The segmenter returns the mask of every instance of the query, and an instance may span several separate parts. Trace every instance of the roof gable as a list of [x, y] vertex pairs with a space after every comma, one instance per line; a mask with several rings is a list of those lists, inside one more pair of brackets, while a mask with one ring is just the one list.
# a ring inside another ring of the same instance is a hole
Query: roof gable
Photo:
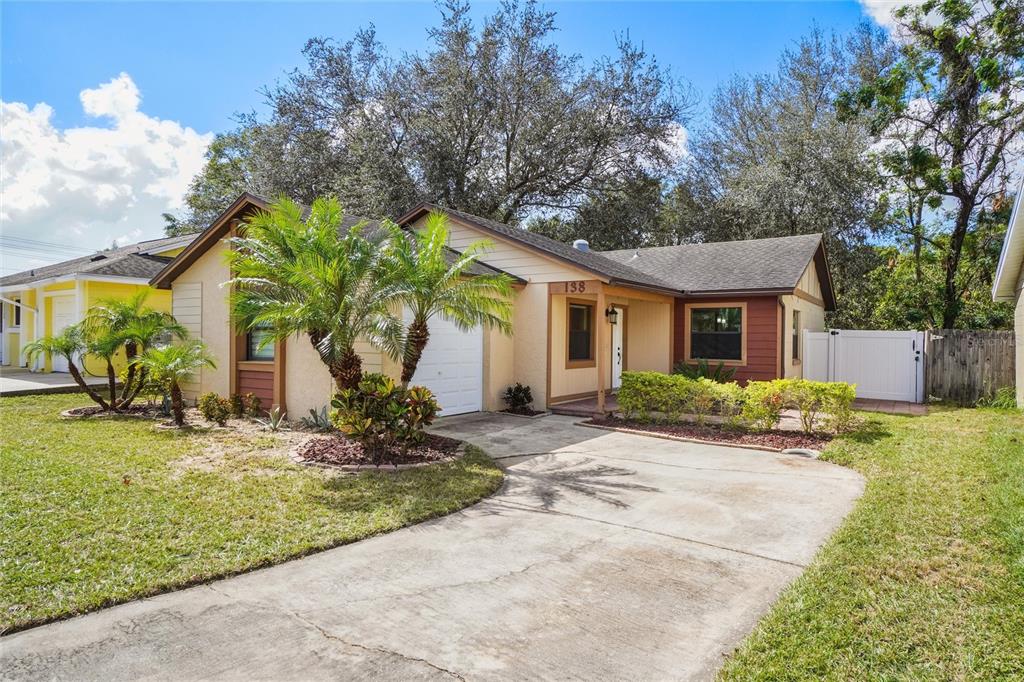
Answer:
[[545, 236], [457, 210], [426, 203], [422, 203], [399, 219], [399, 224], [407, 226], [432, 211], [442, 212], [487, 234], [513, 241], [524, 248], [531, 250], [612, 282], [669, 292], [674, 292], [673, 287], [656, 276], [606, 258], [602, 253], [591, 251], [582, 251], [571, 246]]
[[[184, 250], [153, 275], [150, 283], [158, 288], [169, 288], [174, 279], [189, 268], [204, 253], [216, 243], [229, 234], [232, 223], [248, 216], [256, 211], [267, 210], [272, 202], [264, 197], [246, 192], [241, 195], [205, 230]], [[338, 231], [348, 229], [360, 223], [367, 223], [370, 230], [380, 228], [380, 222], [349, 214], [344, 214]], [[469, 274], [497, 274], [503, 271], [479, 261], [469, 267]], [[462, 255], [449, 248], [448, 261], [453, 263]], [[310, 207], [300, 204], [303, 219], [309, 217]], [[515, 281], [522, 282], [520, 278], [512, 276]]]

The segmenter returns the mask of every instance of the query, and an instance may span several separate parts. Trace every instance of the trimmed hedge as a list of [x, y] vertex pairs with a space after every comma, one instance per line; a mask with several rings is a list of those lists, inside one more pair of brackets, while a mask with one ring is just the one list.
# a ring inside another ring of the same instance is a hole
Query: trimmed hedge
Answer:
[[703, 423], [709, 414], [719, 414], [728, 427], [748, 426], [757, 430], [770, 430], [778, 424], [782, 411], [787, 408], [799, 409], [803, 430], [808, 433], [825, 429], [837, 432], [848, 429], [852, 422], [852, 404], [855, 397], [855, 386], [843, 383], [816, 382], [802, 379], [780, 379], [769, 381], [752, 381], [742, 388], [736, 382], [718, 383], [706, 378], [692, 379], [682, 375], [669, 375], [656, 372], [624, 372], [617, 396], [620, 409], [627, 417], [648, 420], [657, 412], [670, 421], [678, 421], [683, 414], [693, 414], [698, 423]]

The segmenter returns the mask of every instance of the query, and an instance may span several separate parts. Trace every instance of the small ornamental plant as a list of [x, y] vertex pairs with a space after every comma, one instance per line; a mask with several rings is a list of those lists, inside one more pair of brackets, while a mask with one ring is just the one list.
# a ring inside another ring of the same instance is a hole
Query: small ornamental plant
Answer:
[[222, 398], [213, 392], [209, 392], [202, 395], [198, 401], [198, 408], [203, 416], [207, 421], [213, 422], [220, 426], [225, 426], [232, 413], [231, 403], [228, 399]]
[[511, 386], [507, 387], [502, 397], [507, 407], [507, 411], [520, 414], [528, 414], [532, 412], [533, 395], [530, 387], [518, 382]]
[[258, 396], [251, 392], [244, 395], [245, 412], [248, 417], [253, 418], [258, 418], [263, 416], [262, 401]]

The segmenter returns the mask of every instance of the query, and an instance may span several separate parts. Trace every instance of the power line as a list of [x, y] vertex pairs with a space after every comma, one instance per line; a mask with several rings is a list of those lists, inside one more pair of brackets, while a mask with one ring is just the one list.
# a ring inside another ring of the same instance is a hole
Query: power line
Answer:
[[51, 242], [12, 235], [0, 234], [0, 242], [6, 241], [13, 242], [19, 242], [27, 245], [36, 246], [61, 248], [61, 249], [82, 251], [86, 253], [94, 251], [85, 247], [78, 247], [64, 243]]

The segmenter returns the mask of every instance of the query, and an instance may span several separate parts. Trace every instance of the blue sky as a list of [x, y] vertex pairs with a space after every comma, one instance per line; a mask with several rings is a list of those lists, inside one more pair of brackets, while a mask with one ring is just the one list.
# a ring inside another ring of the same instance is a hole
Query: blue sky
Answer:
[[[308, 37], [324, 34], [344, 41], [358, 28], [374, 24], [380, 40], [394, 53], [427, 49], [426, 27], [438, 22], [439, 13], [431, 2], [207, 3], [23, 3], [0, 1], [0, 98], [4, 103], [0, 141], [5, 161], [0, 229], [5, 235], [60, 243], [84, 253], [116, 241], [124, 243], [161, 235], [160, 212], [178, 210], [190, 178], [201, 167], [202, 153], [214, 133], [232, 128], [235, 113], [263, 109], [259, 90], [303, 64], [301, 49]], [[587, 61], [614, 53], [615, 35], [627, 32], [675, 76], [689, 81], [706, 100], [716, 85], [732, 76], [773, 70], [780, 53], [815, 25], [844, 34], [890, 0], [866, 0], [868, 11], [857, 2], [550, 2], [543, 6], [557, 13], [557, 41], [564, 52], [581, 54]], [[0, 273], [7, 274], [67, 257], [0, 249]], [[494, 2], [473, 4], [473, 16], [480, 18], [496, 9]]]
[[[422, 51], [427, 45], [426, 27], [436, 22], [439, 14], [433, 3], [241, 3], [2, 3], [2, 100], [30, 103], [43, 101], [54, 107], [56, 126], [80, 125], [86, 120], [78, 103], [78, 92], [127, 71], [143, 93], [143, 110], [149, 115], [176, 120], [201, 131], [230, 128], [234, 112], [261, 107], [259, 89], [302, 63], [301, 47], [313, 35], [349, 38], [358, 27], [374, 25], [382, 42], [392, 51]], [[780, 52], [815, 24], [844, 33], [866, 17], [857, 2], [636, 2], [553, 2], [544, 5], [557, 13], [557, 39], [562, 48], [590, 59], [613, 53], [616, 34], [627, 32], [676, 75], [690, 80], [705, 96], [732, 74], [771, 70]], [[474, 14], [480, 18], [495, 9], [494, 3], [474, 4]]]

